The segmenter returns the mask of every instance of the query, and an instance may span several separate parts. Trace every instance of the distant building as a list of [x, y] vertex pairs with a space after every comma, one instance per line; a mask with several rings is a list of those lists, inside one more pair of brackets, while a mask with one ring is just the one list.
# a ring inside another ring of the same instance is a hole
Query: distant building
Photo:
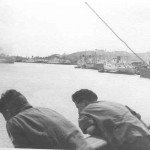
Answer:
[[55, 64], [60, 63], [60, 55], [54, 54], [55, 55], [51, 55], [49, 58], [47, 63], [57, 63]]

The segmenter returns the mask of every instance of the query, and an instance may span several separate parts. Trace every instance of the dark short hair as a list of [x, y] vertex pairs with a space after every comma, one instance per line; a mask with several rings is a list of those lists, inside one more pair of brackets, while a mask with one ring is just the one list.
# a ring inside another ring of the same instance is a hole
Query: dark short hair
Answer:
[[3, 112], [3, 110], [6, 106], [7, 108], [7, 104], [9, 103], [12, 103], [12, 107], [19, 106], [25, 104], [29, 103], [28, 102], [26, 98], [19, 92], [13, 89], [9, 89], [11, 90], [8, 90], [4, 93], [1, 95], [0, 104], [0, 112]]
[[89, 101], [97, 101], [98, 97], [97, 96], [93, 91], [86, 89], [82, 89], [80, 90], [75, 92], [72, 96], [72, 98], [73, 102], [77, 102], [77, 103], [83, 100], [83, 99]]

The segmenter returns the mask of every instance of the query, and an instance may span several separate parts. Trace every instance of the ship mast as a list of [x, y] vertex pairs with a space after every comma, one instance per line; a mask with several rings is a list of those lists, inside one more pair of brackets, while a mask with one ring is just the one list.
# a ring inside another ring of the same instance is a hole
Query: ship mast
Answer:
[[125, 44], [128, 49], [134, 54], [143, 62], [148, 66], [148, 64], [140, 57], [136, 54], [124, 40], [118, 36], [116, 32], [104, 21], [92, 7], [86, 2], [85, 3], [96, 16], [106, 25], [104, 26], [107, 26], [111, 31], [121, 42]]

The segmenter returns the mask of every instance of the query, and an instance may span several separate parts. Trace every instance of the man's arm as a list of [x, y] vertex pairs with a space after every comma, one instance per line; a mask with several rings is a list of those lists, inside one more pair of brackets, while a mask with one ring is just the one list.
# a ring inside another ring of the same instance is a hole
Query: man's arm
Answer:
[[86, 133], [90, 135], [94, 135], [96, 131], [96, 126], [94, 125], [89, 126], [86, 130]]
[[83, 132], [84, 134], [88, 134], [93, 135], [95, 134], [96, 127], [94, 123], [94, 120], [93, 119], [89, 117], [84, 115], [80, 115], [78, 122], [79, 120], [79, 126]]
[[101, 149], [109, 149], [106, 141], [101, 137], [102, 133], [98, 130], [97, 131], [96, 124], [95, 125], [94, 121], [90, 116], [82, 115], [81, 117], [81, 114], [79, 118], [78, 122], [79, 120], [79, 125], [81, 129], [83, 132], [83, 133], [91, 135], [92, 136], [90, 136], [87, 138], [86, 139], [89, 144], [96, 150]]

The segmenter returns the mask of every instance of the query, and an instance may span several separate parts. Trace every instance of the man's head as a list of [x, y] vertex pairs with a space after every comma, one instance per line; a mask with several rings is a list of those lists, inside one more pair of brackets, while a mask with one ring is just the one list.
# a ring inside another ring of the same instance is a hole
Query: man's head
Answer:
[[72, 95], [72, 99], [79, 111], [79, 112], [83, 110], [87, 105], [96, 101], [97, 101], [98, 97], [97, 96], [93, 91], [86, 89], [82, 89], [76, 92]]
[[19, 113], [22, 110], [20, 109], [26, 105], [28, 105], [28, 102], [26, 98], [19, 92], [15, 90], [11, 89], [12, 90], [7, 90], [6, 92], [1, 95], [0, 104], [0, 111], [3, 115], [6, 120], [8, 120], [12, 117]]

